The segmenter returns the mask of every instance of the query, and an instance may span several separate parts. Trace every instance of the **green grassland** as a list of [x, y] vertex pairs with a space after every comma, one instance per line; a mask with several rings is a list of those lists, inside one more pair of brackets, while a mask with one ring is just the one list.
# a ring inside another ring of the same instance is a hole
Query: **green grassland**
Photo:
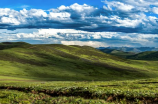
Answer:
[[156, 51], [146, 51], [148, 52], [143, 52], [138, 54], [129, 56], [128, 58], [138, 60], [149, 60], [158, 61], [158, 52]]
[[[15, 43], [10, 43], [6, 46], [12, 45], [13, 44], [13, 47], [5, 49], [0, 50], [0, 76], [5, 76], [36, 79], [47, 80], [56, 80], [63, 81], [61, 80], [68, 81], [77, 80], [84, 81], [82, 80], [90, 81], [94, 80], [98, 81], [115, 80], [136, 79], [149, 78], [157, 77], [158, 75], [157, 70], [158, 72], [157, 66], [158, 68], [158, 61], [149, 61], [129, 60], [113, 56], [112, 55], [106, 54], [98, 50], [91, 47], [86, 46], [80, 47], [82, 46], [70, 46], [54, 44], [52, 45], [32, 45], [24, 43], [18, 43], [22, 45], [14, 45]], [[2, 43], [5, 44], [7, 43]]]
[[93, 104], [99, 103], [103, 104], [112, 103], [119, 103], [123, 104], [130, 103], [142, 103], [146, 102], [151, 103], [157, 102], [158, 96], [157, 88], [158, 68], [158, 61], [152, 60], [154, 61], [136, 60], [126, 59], [104, 53], [94, 48], [86, 46], [64, 45], [55, 44], [35, 45], [27, 44], [29, 43], [17, 42], [13, 43], [9, 42], [0, 43], [0, 104], [4, 104], [9, 103], [13, 104], [16, 103], [27, 104], [32, 103], [39, 104], [58, 104], [67, 103], [78, 104], [82, 103]]
[[125, 52], [120, 50], [112, 49], [101, 49], [99, 50], [105, 53], [109, 54], [120, 57], [125, 58], [130, 58], [128, 57], [133, 56], [137, 54], [133, 52]]
[[139, 53], [129, 52], [125, 52], [120, 50], [112, 49], [100, 49], [100, 51], [101, 51], [108, 54], [120, 57], [128, 59], [139, 60], [143, 60], [154, 61], [158, 61], [158, 52], [156, 51], [147, 51]]
[[45, 81], [37, 82], [32, 80], [32, 82], [30, 81], [21, 81], [17, 83], [18, 82], [11, 81], [1, 82], [0, 80], [0, 100], [1, 104], [54, 104], [64, 104], [62, 103], [71, 104], [157, 104], [158, 102], [158, 80], [156, 79], [145, 79], [143, 80], [137, 80], [115, 81], [52, 81], [54, 82], [50, 81], [51, 82]]

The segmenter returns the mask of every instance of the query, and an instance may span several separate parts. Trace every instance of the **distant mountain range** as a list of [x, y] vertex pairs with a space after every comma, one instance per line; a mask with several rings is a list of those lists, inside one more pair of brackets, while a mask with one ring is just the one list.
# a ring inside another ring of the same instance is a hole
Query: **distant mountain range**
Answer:
[[158, 51], [158, 48], [154, 47], [100, 47], [97, 49], [101, 50], [106, 49], [112, 49], [121, 51], [126, 52], [139, 53], [147, 51]]
[[127, 56], [135, 55], [137, 53], [131, 52], [126, 52], [119, 50], [114, 49], [110, 49], [104, 48], [106, 49], [98, 49], [101, 51], [105, 53], [117, 56], [125, 58], [129, 57]]
[[[158, 48], [150, 47], [143, 47], [137, 48], [121, 47], [109, 47], [105, 48], [101, 47], [100, 49], [99, 47], [99, 50], [105, 53], [110, 54], [116, 56], [117, 56], [128, 59], [141, 60], [158, 60]], [[115, 49], [112, 49], [113, 48]]]
[[157, 61], [158, 59], [158, 51], [147, 51], [145, 52], [139, 53], [134, 55], [128, 56], [127, 57], [128, 59], [141, 60], [153, 60]]

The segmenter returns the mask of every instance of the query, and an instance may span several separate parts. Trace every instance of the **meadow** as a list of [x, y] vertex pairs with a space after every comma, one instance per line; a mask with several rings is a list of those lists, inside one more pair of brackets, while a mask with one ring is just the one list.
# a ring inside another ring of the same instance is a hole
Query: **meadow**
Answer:
[[156, 79], [143, 79], [141, 80], [137, 80], [115, 81], [51, 81], [47, 82], [49, 81], [23, 80], [14, 80], [10, 81], [10, 80], [1, 81], [0, 84], [0, 100], [1, 104], [32, 104], [61, 104], [65, 103], [70, 104], [101, 104], [157, 104], [158, 102], [158, 80]]
[[128, 104], [158, 104], [158, 93], [157, 89], [158, 83], [158, 61], [154, 60], [151, 61], [147, 60], [136, 60], [126, 59], [104, 53], [94, 48], [86, 46], [70, 46], [54, 44], [46, 45], [32, 45], [27, 43], [19, 42], [14, 43], [6, 42], [0, 44], [0, 104], [53, 104], [61, 104], [65, 103], [70, 104], [70, 103], [75, 104]]

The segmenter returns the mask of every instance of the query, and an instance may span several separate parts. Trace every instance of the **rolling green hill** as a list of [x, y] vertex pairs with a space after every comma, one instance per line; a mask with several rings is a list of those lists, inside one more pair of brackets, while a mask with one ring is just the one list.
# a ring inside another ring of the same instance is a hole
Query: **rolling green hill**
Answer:
[[0, 47], [3, 46], [0, 51], [0, 75], [1, 77], [5, 76], [10, 77], [25, 78], [45, 80], [63, 80], [65, 81], [70, 80], [68, 81], [75, 80], [98, 80], [102, 81], [107, 80], [115, 80], [136, 79], [156, 77], [158, 76], [158, 72], [157, 66], [158, 68], [158, 62], [156, 61], [149, 61], [129, 60], [113, 56], [102, 52], [94, 48], [86, 46], [70, 46], [54, 44], [44, 45], [33, 45], [26, 43], [21, 42], [13, 43], [12, 43], [5, 42], [0, 44]]
[[114, 49], [110, 49], [104, 48], [106, 49], [101, 49], [99, 50], [105, 53], [110, 54], [116, 56], [122, 57], [123, 58], [127, 58], [129, 56], [137, 54], [133, 52], [126, 52], [119, 50]]
[[108, 49], [112, 49], [121, 51], [126, 52], [139, 53], [149, 51], [158, 51], [158, 48], [156, 47], [98, 47], [97, 49], [101, 50]]
[[158, 52], [156, 51], [147, 51], [149, 52], [144, 52], [134, 55], [128, 57], [128, 58], [138, 60], [158, 60]]
[[[32, 45], [27, 43], [19, 42], [13, 43], [9, 42], [0, 43], [0, 103], [5, 104], [9, 104], [20, 103], [24, 104], [33, 103], [41, 104], [60, 103], [68, 104], [70, 103], [77, 104], [75, 103], [98, 104], [112, 104], [116, 103], [127, 104], [143, 104], [147, 103], [152, 104], [157, 104], [158, 100], [157, 96], [158, 92], [156, 88], [157, 88], [158, 82], [157, 77], [158, 79], [158, 61], [132, 60], [122, 58], [104, 53], [94, 48], [86, 46], [70, 46], [54, 44], [44, 45]], [[111, 51], [111, 53], [119, 53], [119, 51]]]

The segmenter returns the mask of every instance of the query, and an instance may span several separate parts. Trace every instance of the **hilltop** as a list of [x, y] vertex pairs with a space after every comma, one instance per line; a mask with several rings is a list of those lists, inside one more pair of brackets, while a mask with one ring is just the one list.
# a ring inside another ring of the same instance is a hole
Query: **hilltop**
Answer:
[[0, 51], [0, 76], [16, 77], [23, 78], [31, 78], [43, 80], [69, 80], [67, 81], [74, 80], [96, 80], [100, 81], [109, 80], [116, 80], [135, 79], [148, 78], [153, 77], [157, 77], [157, 68], [158, 62], [156, 61], [152, 62], [142, 61], [128, 60], [104, 53], [94, 48], [87, 46], [79, 46], [55, 44], [36, 45], [32, 45], [27, 43], [21, 42], [14, 42], [16, 43], [9, 42], [5, 42], [0, 44], [0, 46], [3, 46]]
[[148, 52], [144, 52], [134, 55], [132, 55], [128, 57], [129, 59], [142, 60], [158, 60], [158, 52], [156, 51], [146, 51]]
[[[152, 61], [156, 60], [154, 61], [158, 60], [158, 51], [153, 51], [154, 50], [150, 51], [145, 51], [145, 46], [144, 48], [142, 47], [141, 49], [144, 49], [145, 52], [138, 52], [140, 53], [134, 52], [128, 52], [114, 49], [110, 49], [106, 48], [98, 49], [101, 51], [105, 53], [120, 57], [128, 59], [139, 60], [154, 60]], [[151, 47], [150, 49], [152, 49]], [[156, 48], [154, 49], [156, 50]]]
[[101, 50], [106, 49], [112, 49], [121, 51], [126, 52], [139, 53], [149, 51], [158, 51], [158, 48], [154, 47], [100, 47], [97, 49]]
[[101, 49], [99, 50], [105, 53], [110, 54], [116, 56], [123, 57], [121, 58], [126, 58], [132, 55], [133, 55], [137, 54], [133, 52], [126, 52], [119, 50], [114, 49], [110, 49], [104, 48], [106, 49]]

